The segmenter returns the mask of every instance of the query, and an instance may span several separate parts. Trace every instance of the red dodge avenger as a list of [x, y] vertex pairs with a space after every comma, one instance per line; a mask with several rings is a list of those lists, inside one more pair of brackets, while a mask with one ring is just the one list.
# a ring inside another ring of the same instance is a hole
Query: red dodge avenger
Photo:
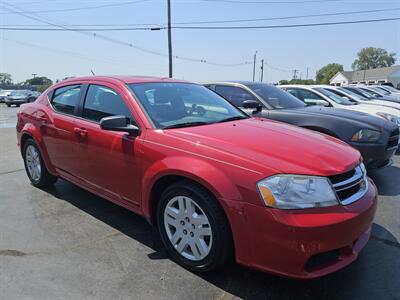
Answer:
[[175, 261], [191, 271], [210, 271], [233, 259], [240, 264], [267, 272], [295, 278], [315, 278], [338, 270], [354, 261], [369, 239], [377, 202], [377, 192], [373, 183], [367, 176], [359, 152], [340, 141], [328, 136], [282, 123], [249, 117], [212, 91], [200, 85], [164, 78], [140, 77], [108, 77], [94, 76], [66, 80], [51, 87], [34, 102], [22, 106], [18, 115], [17, 134], [28, 177], [35, 188], [53, 185], [60, 177], [143, 216], [158, 228], [165, 247]]

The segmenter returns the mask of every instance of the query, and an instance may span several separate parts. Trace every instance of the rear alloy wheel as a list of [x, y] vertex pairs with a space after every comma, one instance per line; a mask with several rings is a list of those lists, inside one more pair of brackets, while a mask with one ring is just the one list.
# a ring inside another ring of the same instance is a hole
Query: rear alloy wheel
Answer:
[[54, 176], [49, 173], [45, 165], [41, 156], [39, 148], [36, 144], [32, 139], [28, 139], [24, 144], [23, 151], [24, 164], [28, 177], [33, 185], [37, 187], [44, 187], [53, 185], [57, 181], [57, 177]]
[[231, 235], [229, 227], [225, 216], [216, 199], [205, 189], [193, 183], [185, 181], [181, 181], [172, 185], [165, 190], [159, 203], [157, 217], [159, 230], [164, 244], [168, 252], [174, 260], [186, 268], [192, 271], [209, 271], [218, 267], [230, 258], [233, 250]]

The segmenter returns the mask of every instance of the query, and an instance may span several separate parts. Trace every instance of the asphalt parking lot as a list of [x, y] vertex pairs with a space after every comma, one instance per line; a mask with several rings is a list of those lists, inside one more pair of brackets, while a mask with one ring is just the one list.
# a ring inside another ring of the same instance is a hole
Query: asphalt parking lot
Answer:
[[296, 281], [254, 271], [232, 264], [220, 271], [207, 274], [195, 274], [187, 271], [174, 263], [167, 257], [156, 232], [145, 220], [130, 212], [62, 180], [53, 188], [45, 190], [36, 189], [29, 184], [17, 146], [14, 127], [17, 108], [8, 108], [0, 103], [0, 299], [231, 299], [235, 298], [256, 299], [400, 299], [400, 156], [396, 156], [394, 164], [370, 175], [379, 187], [379, 206], [373, 228], [372, 238], [355, 263], [337, 273], [312, 281]]

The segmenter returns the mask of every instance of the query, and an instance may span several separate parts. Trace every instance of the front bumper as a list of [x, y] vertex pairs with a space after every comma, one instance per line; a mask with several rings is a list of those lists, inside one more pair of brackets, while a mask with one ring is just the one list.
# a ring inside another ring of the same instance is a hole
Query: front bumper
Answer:
[[247, 203], [242, 203], [240, 208], [236, 202], [228, 204], [231, 210], [229, 214], [235, 243], [236, 259], [238, 263], [260, 270], [288, 277], [303, 279], [310, 279], [326, 275], [342, 268], [354, 261], [369, 239], [371, 230], [371, 225], [374, 217], [377, 204], [377, 193], [375, 185], [370, 179], [369, 189], [361, 199], [347, 206], [338, 205], [334, 207], [297, 210], [282, 210], [269, 208]]
[[9, 98], [5, 100], [5, 103], [10, 105], [21, 104], [27, 103], [29, 101], [26, 99], [9, 99]]
[[388, 147], [387, 143], [386, 145], [374, 144], [348, 143], [353, 147], [357, 149], [361, 154], [363, 158], [363, 162], [367, 169], [378, 169], [386, 166], [390, 163], [393, 156], [396, 152], [398, 148], [394, 147]]

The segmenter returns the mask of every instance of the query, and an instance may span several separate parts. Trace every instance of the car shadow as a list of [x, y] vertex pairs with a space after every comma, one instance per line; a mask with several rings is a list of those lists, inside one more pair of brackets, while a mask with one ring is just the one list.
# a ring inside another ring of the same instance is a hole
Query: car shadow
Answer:
[[[400, 299], [400, 292], [398, 278], [400, 278], [400, 245], [395, 236], [378, 224], [373, 224], [371, 239], [356, 261], [346, 268], [335, 273], [315, 280], [295, 280], [276, 276], [249, 269], [232, 263], [217, 271], [197, 274], [202, 279], [236, 297], [246, 299], [374, 299], [378, 298], [385, 299]], [[147, 256], [152, 260], [169, 259], [159, 237], [156, 229], [147, 223], [145, 219], [127, 210], [64, 181], [60, 180], [54, 187], [44, 190], [57, 198], [69, 203], [88, 214], [112, 227], [127, 236], [145, 245], [154, 251]], [[265, 249], [266, 256], [269, 249]]]
[[377, 186], [379, 195], [386, 196], [395, 196], [400, 195], [400, 168], [394, 165], [392, 165], [385, 168], [378, 170], [372, 171], [368, 171], [368, 175], [372, 178], [376, 185]]

